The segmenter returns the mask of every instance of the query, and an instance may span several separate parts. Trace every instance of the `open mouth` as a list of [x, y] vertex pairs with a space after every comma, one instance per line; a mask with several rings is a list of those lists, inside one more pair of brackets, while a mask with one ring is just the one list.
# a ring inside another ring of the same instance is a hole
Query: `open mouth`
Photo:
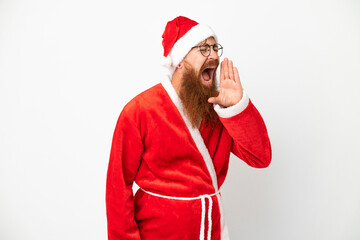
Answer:
[[201, 75], [202, 75], [203, 84], [209, 86], [212, 84], [213, 77], [215, 69], [215, 67], [208, 67], [210, 68], [205, 68]]

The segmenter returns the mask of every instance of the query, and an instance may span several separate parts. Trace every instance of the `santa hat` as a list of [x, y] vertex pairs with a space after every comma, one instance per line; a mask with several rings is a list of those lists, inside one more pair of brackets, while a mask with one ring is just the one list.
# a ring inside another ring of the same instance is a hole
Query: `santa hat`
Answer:
[[171, 75], [173, 74], [177, 66], [183, 59], [192, 48], [209, 37], [214, 37], [217, 42], [217, 37], [212, 29], [208, 25], [200, 24], [188, 18], [180, 16], [167, 23], [165, 30], [162, 36], [163, 39], [162, 44], [164, 49], [164, 53], [163, 66], [169, 70]]

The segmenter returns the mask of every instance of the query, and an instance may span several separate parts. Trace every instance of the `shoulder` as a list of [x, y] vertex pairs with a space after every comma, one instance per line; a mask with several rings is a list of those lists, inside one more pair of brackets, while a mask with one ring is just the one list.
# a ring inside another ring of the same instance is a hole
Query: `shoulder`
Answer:
[[145, 136], [149, 125], [152, 125], [155, 120], [159, 116], [163, 116], [168, 109], [164, 106], [169, 104], [169, 98], [163, 86], [160, 83], [142, 92], [136, 96], [126, 104], [121, 112], [117, 123], [117, 127], [137, 129], [139, 132], [140, 136]]
[[164, 89], [160, 83], [142, 92], [129, 101], [124, 107], [122, 111], [121, 115], [125, 115], [131, 117], [136, 118], [152, 109], [157, 108], [163, 102], [165, 97], [166, 97], [166, 93]]

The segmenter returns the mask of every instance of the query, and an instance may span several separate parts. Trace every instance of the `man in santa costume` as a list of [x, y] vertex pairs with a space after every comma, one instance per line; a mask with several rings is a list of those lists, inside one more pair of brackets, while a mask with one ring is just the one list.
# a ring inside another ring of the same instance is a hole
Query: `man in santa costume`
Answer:
[[[271, 160], [271, 146], [263, 119], [242, 88], [237, 68], [226, 58], [221, 62], [219, 91], [214, 77], [223, 48], [217, 41], [217, 37], [210, 27], [184, 17], [178, 17], [167, 23], [163, 36], [165, 66], [169, 72], [160, 83], [138, 95], [125, 106], [119, 117], [114, 133], [107, 176], [106, 197], [108, 228], [108, 239], [113, 240], [162, 240], [229, 239], [222, 203], [220, 188], [226, 177], [231, 152], [251, 166], [257, 168], [267, 167]], [[140, 188], [134, 196], [132, 189], [134, 181]]]

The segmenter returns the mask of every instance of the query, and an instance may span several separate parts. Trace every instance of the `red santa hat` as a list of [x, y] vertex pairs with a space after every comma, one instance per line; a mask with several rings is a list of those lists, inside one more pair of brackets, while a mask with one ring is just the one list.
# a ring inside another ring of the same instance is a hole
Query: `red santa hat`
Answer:
[[163, 66], [167, 68], [170, 72], [172, 76], [177, 66], [183, 59], [192, 48], [209, 37], [214, 37], [217, 42], [217, 37], [212, 29], [208, 25], [200, 24], [188, 18], [180, 16], [167, 23], [165, 30], [162, 36], [163, 40], [162, 43], [164, 50], [164, 55]]

